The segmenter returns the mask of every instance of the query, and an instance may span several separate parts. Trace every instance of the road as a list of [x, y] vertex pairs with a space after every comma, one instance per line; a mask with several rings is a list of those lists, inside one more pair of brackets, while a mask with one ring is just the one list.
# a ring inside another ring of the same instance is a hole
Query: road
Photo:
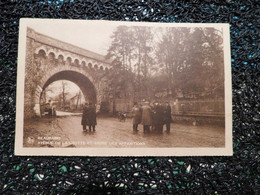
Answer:
[[[81, 116], [73, 116], [65, 116], [53, 118], [42, 118], [31, 120], [26, 120], [24, 126], [24, 146], [35, 147], [224, 147], [225, 143], [225, 132], [224, 127], [210, 126], [197, 126], [178, 124], [171, 124], [171, 130], [170, 134], [166, 134], [164, 125], [164, 132], [161, 134], [152, 133], [146, 134], [143, 133], [141, 124], [138, 128], [139, 130], [136, 134], [132, 129], [132, 119], [127, 119], [124, 123], [115, 118], [108, 118], [102, 117], [97, 119], [96, 132], [83, 132], [81, 124]], [[35, 140], [32, 143], [31, 140]]]
[[60, 111], [56, 111], [56, 115], [59, 116], [71, 116], [82, 115], [82, 113], [76, 113], [66, 112]]

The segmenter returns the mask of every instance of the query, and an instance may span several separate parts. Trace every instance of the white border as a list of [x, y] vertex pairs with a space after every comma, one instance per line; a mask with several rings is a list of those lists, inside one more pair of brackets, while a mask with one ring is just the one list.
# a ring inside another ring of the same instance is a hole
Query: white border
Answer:
[[[50, 19], [34, 19], [22, 18], [20, 21], [19, 31], [18, 60], [17, 83], [16, 112], [16, 123], [15, 146], [15, 155], [32, 156], [229, 156], [233, 155], [232, 132], [232, 92], [231, 69], [230, 38], [229, 24], [217, 23], [219, 24], [207, 23], [161, 23], [127, 22], [122, 22], [95, 20], [90, 21], [86, 20]], [[219, 27], [223, 28], [224, 53], [225, 89], [225, 147], [221, 148], [153, 148], [33, 148], [23, 147], [24, 105], [24, 89], [25, 67], [26, 37], [26, 30], [28, 25], [36, 22], [46, 26], [49, 23], [72, 23], [85, 24], [94, 23], [98, 25], [107, 24], [134, 26], [179, 27]]]

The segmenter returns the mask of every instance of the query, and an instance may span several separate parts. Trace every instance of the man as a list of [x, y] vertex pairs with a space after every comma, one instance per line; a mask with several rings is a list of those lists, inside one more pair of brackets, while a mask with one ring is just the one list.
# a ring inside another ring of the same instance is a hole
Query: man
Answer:
[[83, 112], [82, 117], [81, 124], [83, 127], [83, 131], [87, 131], [86, 127], [88, 124], [88, 103], [85, 103], [84, 107], [83, 108]]
[[96, 116], [96, 110], [95, 106], [91, 103], [89, 103], [88, 114], [88, 123], [90, 133], [93, 128], [93, 131], [95, 131], [95, 126], [97, 125]]
[[152, 124], [152, 111], [148, 101], [146, 101], [142, 107], [142, 119], [143, 129], [144, 133], [150, 132], [149, 131], [150, 127]]
[[141, 111], [141, 110], [137, 102], [136, 103], [135, 101], [134, 106], [132, 110], [133, 118], [133, 131], [136, 131], [134, 132], [138, 131], [138, 124], [142, 123], [141, 122], [141, 116], [142, 118]]
[[163, 109], [160, 103], [159, 102], [155, 102], [154, 111], [154, 120], [153, 120], [155, 128], [155, 131], [159, 133], [162, 133], [163, 129]]
[[166, 132], [169, 133], [170, 133], [170, 125], [172, 121], [171, 110], [170, 104], [167, 102], [165, 103], [164, 116], [164, 122], [166, 125]]
[[155, 118], [155, 103], [157, 102], [151, 102], [150, 105], [152, 113], [152, 121], [151, 130], [154, 131], [155, 131], [155, 122], [154, 124]]

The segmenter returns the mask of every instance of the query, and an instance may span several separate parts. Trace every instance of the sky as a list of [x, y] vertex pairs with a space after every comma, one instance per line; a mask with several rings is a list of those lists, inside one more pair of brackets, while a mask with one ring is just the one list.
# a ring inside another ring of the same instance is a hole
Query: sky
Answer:
[[68, 22], [64, 23], [63, 21], [59, 20], [48, 20], [49, 21], [36, 22], [32, 22], [27, 26], [33, 29], [37, 32], [44, 34], [59, 40], [69, 43], [88, 50], [95, 52], [102, 55], [106, 55], [108, 49], [111, 43], [112, 39], [110, 38], [112, 34], [116, 29], [116, 25], [103, 24], [103, 25], [92, 23], [78, 23], [73, 20], [65, 20]]

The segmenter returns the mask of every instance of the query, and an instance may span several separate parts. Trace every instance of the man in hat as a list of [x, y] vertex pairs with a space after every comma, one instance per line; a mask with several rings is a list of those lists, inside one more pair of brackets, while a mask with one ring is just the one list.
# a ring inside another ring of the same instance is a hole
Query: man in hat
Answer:
[[152, 124], [152, 111], [148, 101], [146, 101], [142, 107], [142, 121], [144, 133], [145, 133], [149, 132], [150, 128], [150, 127]]
[[166, 102], [165, 104], [164, 113], [164, 122], [166, 125], [166, 132], [169, 133], [170, 133], [170, 125], [172, 121], [171, 111], [171, 107], [169, 103], [170, 102]]
[[154, 108], [154, 119], [153, 119], [155, 131], [159, 133], [162, 133], [163, 127], [163, 110], [162, 105], [158, 102], [157, 101], [153, 104], [155, 105]]
[[132, 108], [133, 120], [133, 131], [138, 131], [138, 124], [142, 123], [141, 122], [141, 115], [142, 117], [141, 113], [142, 115], [141, 109], [136, 101], [134, 104], [133, 110]]
[[89, 130], [90, 132], [93, 128], [93, 131], [95, 131], [95, 126], [97, 125], [96, 116], [96, 110], [95, 106], [91, 103], [89, 103], [88, 114], [88, 122]]
[[87, 131], [86, 127], [88, 124], [88, 103], [85, 103], [83, 110], [82, 118], [81, 123], [81, 124], [83, 127], [83, 131]]

